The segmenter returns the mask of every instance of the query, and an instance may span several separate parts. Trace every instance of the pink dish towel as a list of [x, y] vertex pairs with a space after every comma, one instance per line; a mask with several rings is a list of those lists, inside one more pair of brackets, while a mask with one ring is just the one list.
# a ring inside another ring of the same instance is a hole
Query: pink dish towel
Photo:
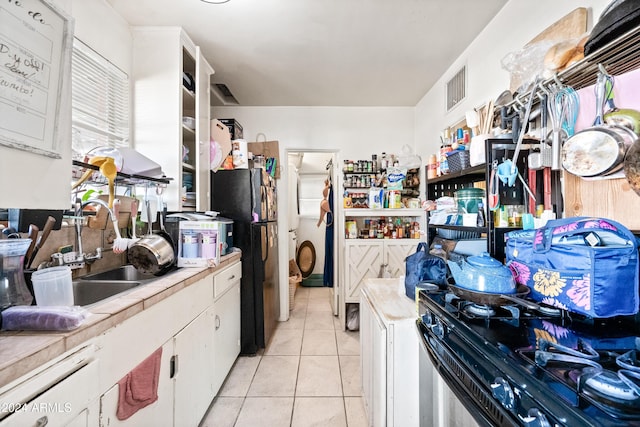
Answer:
[[162, 353], [162, 347], [160, 347], [118, 382], [119, 388], [119, 393], [118, 406], [116, 415], [119, 420], [126, 420], [139, 410], [155, 402], [158, 398], [157, 394], [161, 361]]

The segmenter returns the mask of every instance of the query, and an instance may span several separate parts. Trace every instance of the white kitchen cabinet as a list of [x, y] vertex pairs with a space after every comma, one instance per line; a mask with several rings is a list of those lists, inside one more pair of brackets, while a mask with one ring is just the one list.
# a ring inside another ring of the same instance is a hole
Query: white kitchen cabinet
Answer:
[[[97, 401], [99, 394], [98, 384], [95, 380], [100, 366], [99, 361], [94, 358], [95, 348], [84, 348], [76, 353], [69, 355], [45, 370], [33, 376], [0, 396], [0, 408], [4, 417], [0, 422], [1, 427], [17, 426], [16, 427], [53, 425], [98, 426], [98, 414]], [[6, 415], [14, 410], [12, 414]]]
[[[372, 209], [353, 208], [339, 210], [339, 226], [346, 231], [341, 234], [341, 243], [338, 248], [340, 257], [344, 261], [339, 264], [341, 279], [339, 290], [339, 314], [341, 322], [344, 328], [345, 322], [346, 304], [359, 302], [360, 287], [366, 279], [380, 277], [381, 272], [386, 271], [390, 277], [396, 278], [405, 274], [405, 258], [414, 252], [423, 238], [362, 238], [369, 224], [376, 222], [384, 218], [399, 221], [404, 225], [408, 223], [419, 225], [420, 230], [424, 230], [425, 220], [425, 212], [420, 209]], [[349, 234], [349, 229], [353, 230], [355, 226], [356, 231]]]
[[360, 304], [361, 356], [361, 367], [363, 387], [363, 398], [369, 426], [384, 426], [386, 422], [386, 391], [387, 385], [386, 370], [387, 352], [386, 348], [387, 336], [385, 327], [368, 301], [364, 300]]
[[[239, 286], [242, 267], [238, 261], [225, 268], [217, 271], [136, 315], [106, 333], [102, 341], [102, 361], [101, 382], [112, 386], [102, 395], [100, 421], [102, 427], [152, 425], [198, 425], [227, 375], [239, 352], [240, 318]], [[157, 401], [141, 410], [125, 421], [117, 421], [118, 381], [160, 346], [163, 350]]]
[[214, 361], [215, 368], [213, 374], [213, 391], [216, 395], [240, 352], [240, 294], [241, 264], [238, 263], [218, 273], [214, 279], [214, 300], [215, 326], [213, 335]]
[[[178, 211], [208, 209], [210, 116], [209, 109], [209, 82], [213, 70], [204, 58], [199, 49], [180, 27], [132, 27], [133, 38], [134, 124], [134, 148], [161, 165], [164, 174], [173, 179], [164, 194], [168, 209]], [[188, 73], [193, 79], [194, 91], [183, 86], [183, 73]], [[189, 123], [183, 123], [183, 118], [194, 119]]]
[[143, 408], [127, 419], [122, 421], [118, 419], [116, 415], [119, 396], [119, 385], [115, 384], [105, 393], [100, 397], [100, 427], [112, 427], [141, 425], [143, 421], [147, 425], [165, 425], [167, 420], [173, 419], [173, 401], [174, 395], [173, 384], [174, 380], [170, 378], [172, 369], [171, 365], [173, 358], [173, 338], [162, 346], [162, 353], [160, 371], [157, 394], [158, 398], [155, 402]]
[[415, 304], [400, 291], [400, 282], [396, 279], [367, 279], [362, 287], [360, 297], [360, 323], [361, 367], [364, 404], [370, 426], [405, 427], [418, 426], [419, 406], [418, 362], [419, 338], [415, 330], [415, 321], [416, 317]]
[[211, 332], [214, 328], [214, 308], [210, 307], [195, 319], [174, 337], [174, 371], [173, 376], [175, 380], [174, 387], [174, 426], [197, 426], [208, 408], [215, 395], [212, 385], [213, 372], [217, 367], [214, 362], [213, 355], [213, 336]]

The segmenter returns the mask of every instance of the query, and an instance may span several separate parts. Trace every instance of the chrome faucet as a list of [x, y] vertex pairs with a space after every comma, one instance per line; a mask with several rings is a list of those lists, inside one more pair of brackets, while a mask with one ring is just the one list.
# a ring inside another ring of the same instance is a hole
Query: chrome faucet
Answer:
[[72, 269], [84, 267], [85, 263], [90, 264], [96, 260], [102, 258], [102, 247], [97, 247], [94, 254], [84, 254], [83, 249], [81, 234], [83, 226], [83, 217], [82, 212], [84, 207], [93, 203], [98, 204], [106, 208], [110, 215], [111, 221], [115, 220], [114, 212], [109, 208], [108, 203], [101, 199], [92, 199], [83, 202], [77, 197], [74, 207], [74, 217], [76, 236], [76, 251], [74, 252], [65, 254], [58, 252], [51, 255], [52, 261], [49, 266], [56, 266], [69, 265]]

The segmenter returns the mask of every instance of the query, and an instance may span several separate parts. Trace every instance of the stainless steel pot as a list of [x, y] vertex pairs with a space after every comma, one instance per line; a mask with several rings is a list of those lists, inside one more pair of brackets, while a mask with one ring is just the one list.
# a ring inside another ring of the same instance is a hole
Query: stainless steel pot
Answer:
[[151, 274], [162, 274], [174, 264], [175, 256], [173, 246], [163, 235], [157, 234], [153, 234], [140, 238], [128, 251], [128, 259], [131, 264], [144, 273]]
[[[144, 273], [158, 275], [164, 274], [172, 267], [175, 261], [175, 257], [174, 246], [170, 235], [165, 231], [164, 226], [163, 216], [161, 213], [160, 218], [161, 231], [155, 232], [151, 232], [151, 221], [149, 221], [149, 233], [134, 243], [128, 250], [128, 262]], [[151, 218], [150, 206], [148, 200], [146, 202], [147, 218]]]
[[562, 157], [563, 167], [570, 173], [582, 177], [607, 176], [622, 169], [626, 152], [638, 136], [631, 130], [623, 126], [611, 125], [602, 126], [595, 126], [578, 132], [567, 140], [562, 147]]

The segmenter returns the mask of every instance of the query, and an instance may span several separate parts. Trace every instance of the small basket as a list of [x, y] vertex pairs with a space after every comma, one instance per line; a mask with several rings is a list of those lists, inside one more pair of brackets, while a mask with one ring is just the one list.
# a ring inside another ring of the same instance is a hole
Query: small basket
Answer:
[[449, 172], [452, 173], [461, 171], [470, 167], [470, 152], [467, 150], [457, 150], [448, 155], [447, 160], [448, 162]]

